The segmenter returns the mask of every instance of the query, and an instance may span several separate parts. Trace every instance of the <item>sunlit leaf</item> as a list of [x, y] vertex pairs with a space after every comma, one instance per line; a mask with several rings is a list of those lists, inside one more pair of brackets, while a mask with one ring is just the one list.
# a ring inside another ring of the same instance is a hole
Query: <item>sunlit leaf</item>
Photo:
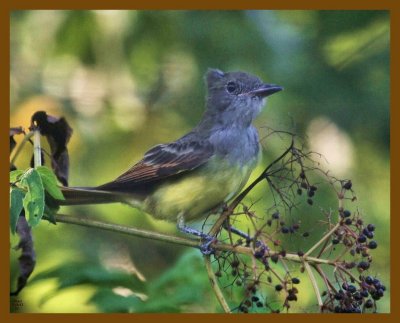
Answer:
[[14, 183], [19, 180], [19, 179], [24, 172], [23, 170], [15, 170], [10, 172], [10, 183]]
[[40, 176], [38, 172], [34, 169], [29, 169], [21, 178], [21, 184], [27, 188], [27, 192], [23, 200], [23, 204], [26, 215], [30, 226], [36, 226], [40, 221], [43, 215], [44, 211], [45, 201], [45, 197], [43, 184]]
[[40, 166], [36, 168], [36, 170], [39, 174], [42, 180], [43, 185], [45, 190], [54, 198], [60, 200], [64, 200], [64, 197], [57, 183], [57, 179], [54, 173], [48, 168], [44, 166]]

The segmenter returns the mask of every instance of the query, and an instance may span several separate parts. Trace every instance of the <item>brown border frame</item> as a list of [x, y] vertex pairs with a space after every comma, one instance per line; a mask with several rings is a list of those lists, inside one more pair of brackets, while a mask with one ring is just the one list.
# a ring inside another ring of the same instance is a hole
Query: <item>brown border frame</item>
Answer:
[[[137, 0], [130, 6], [127, 1], [114, 0], [111, 4], [104, 0], [90, 1], [62, 0], [57, 1], [41, 0], [32, 1], [26, 0], [0, 1], [1, 15], [1, 40], [3, 44], [0, 56], [3, 67], [8, 67], [10, 63], [9, 38], [10, 37], [9, 14], [11, 10], [34, 9], [203, 9], [328, 9], [332, 10], [339, 9], [351, 10], [358, 9], [391, 10], [391, 108], [390, 131], [391, 139], [390, 148], [391, 168], [391, 256], [391, 282], [392, 289], [390, 314], [366, 315], [355, 315], [351, 316], [352, 323], [357, 321], [365, 323], [375, 320], [382, 320], [386, 321], [400, 319], [400, 306], [396, 306], [396, 302], [400, 299], [400, 295], [395, 292], [395, 286], [400, 286], [399, 274], [399, 255], [393, 251], [400, 243], [400, 235], [395, 231], [399, 224], [399, 198], [399, 191], [398, 187], [400, 168], [394, 166], [399, 164], [399, 135], [400, 127], [396, 127], [396, 123], [399, 119], [399, 83], [400, 73], [399, 66], [400, 14], [400, 2], [396, 0], [382, 0], [378, 1], [366, 0], [361, 1], [349, 0], [333, 0], [317, 2], [311, 0], [295, 1], [297, 0], [275, 1], [270, 3], [252, 0], [225, 3], [207, 0], [181, 2], [177, 0], [164, 1], [160, 0], [153, 1]], [[271, 316], [259, 315], [246, 315], [248, 316], [222, 314], [218, 315], [210, 314], [9, 314], [9, 237], [7, 203], [1, 203], [3, 217], [0, 236], [1, 242], [2, 255], [6, 255], [4, 264], [0, 266], [2, 281], [1, 285], [0, 318], [3, 322], [36, 322], [51, 322], [55, 320], [59, 322], [68, 322], [72, 319], [81, 321], [94, 320], [98, 322], [107, 322], [111, 320], [128, 322], [133, 320], [146, 321], [158, 320], [162, 321], [167, 320], [184, 322], [188, 319], [201, 321], [205, 320], [224, 320], [229, 318], [233, 322], [240, 320], [264, 321], [269, 319], [283, 321], [313, 321], [317, 322], [321, 319], [334, 322], [339, 319], [350, 319], [346, 317], [337, 317], [338, 314], [324, 314], [323, 318], [318, 314], [299, 314]], [[1, 116], [0, 121], [3, 134], [0, 138], [1, 151], [8, 152], [8, 140], [5, 132], [8, 128], [9, 112], [9, 69], [3, 68], [0, 79], [3, 91], [2, 99], [4, 108], [0, 110]], [[0, 157], [2, 167], [0, 190], [5, 202], [7, 198], [6, 185], [8, 165], [8, 153], [2, 153]]]

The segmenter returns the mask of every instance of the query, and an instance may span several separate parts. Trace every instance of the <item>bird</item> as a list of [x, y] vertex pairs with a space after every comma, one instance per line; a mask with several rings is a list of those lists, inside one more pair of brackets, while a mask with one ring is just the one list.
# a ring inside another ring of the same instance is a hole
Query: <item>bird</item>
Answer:
[[207, 236], [185, 224], [204, 217], [233, 198], [243, 189], [259, 160], [260, 154], [260, 146], [258, 132], [252, 123], [266, 103], [267, 97], [282, 90], [281, 86], [265, 83], [258, 77], [242, 71], [227, 72], [209, 68], [204, 77], [207, 90], [205, 111], [200, 121], [191, 131], [175, 141], [154, 146], [145, 153], [142, 159], [114, 180], [95, 187], [63, 187], [62, 190], [65, 200], [58, 200], [60, 205], [77, 205], [121, 202], [141, 210], [157, 219], [175, 222], [181, 231], [203, 237]]

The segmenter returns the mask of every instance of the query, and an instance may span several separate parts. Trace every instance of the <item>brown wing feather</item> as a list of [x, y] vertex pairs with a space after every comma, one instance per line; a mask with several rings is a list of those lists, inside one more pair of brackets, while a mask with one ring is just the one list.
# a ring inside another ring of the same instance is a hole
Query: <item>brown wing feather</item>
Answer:
[[175, 142], [170, 144], [156, 146], [147, 152], [143, 159], [113, 181], [97, 187], [97, 189], [104, 190], [124, 190], [140, 186], [149, 183], [154, 183], [164, 178], [173, 176], [198, 167], [206, 162], [213, 154], [212, 146], [206, 143], [189, 141], [184, 143]]

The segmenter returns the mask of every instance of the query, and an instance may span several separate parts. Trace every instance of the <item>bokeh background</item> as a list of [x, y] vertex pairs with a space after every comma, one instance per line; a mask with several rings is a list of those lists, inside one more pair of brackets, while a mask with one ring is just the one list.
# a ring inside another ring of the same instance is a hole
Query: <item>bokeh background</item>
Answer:
[[[114, 178], [140, 158], [147, 149], [158, 143], [175, 140], [196, 125], [203, 112], [205, 92], [203, 76], [209, 66], [226, 71], [241, 70], [255, 74], [265, 81], [283, 86], [286, 90], [273, 96], [255, 123], [262, 131], [264, 126], [295, 132], [304, 137], [310, 149], [323, 154], [329, 163], [324, 166], [339, 178], [351, 178], [358, 198], [357, 205], [369, 223], [377, 226], [376, 239], [379, 244], [370, 273], [383, 281], [389, 289], [379, 305], [379, 312], [389, 312], [390, 277], [389, 222], [389, 145], [390, 17], [388, 11], [97, 11], [36, 11], [15, 11], [11, 13], [10, 125], [28, 127], [31, 115], [38, 110], [44, 110], [53, 115], [66, 117], [74, 131], [69, 147], [71, 163], [70, 182], [72, 186], [98, 185]], [[69, 225], [53, 225], [43, 222], [34, 232], [37, 255], [37, 265], [34, 275], [55, 267], [64, 268], [63, 279], [90, 266], [95, 276], [97, 266], [118, 266], [132, 273], [137, 269], [145, 276], [151, 291], [145, 310], [138, 305], [137, 310], [161, 312], [171, 311], [206, 312], [220, 311], [211, 290], [199, 254], [182, 247]], [[30, 312], [85, 312], [124, 311], [128, 307], [100, 282], [65, 288], [56, 293], [57, 279], [39, 281], [26, 287], [19, 297], [24, 305], [17, 311]], [[63, 212], [175, 234], [175, 225], [154, 220], [138, 211], [122, 205], [65, 208]], [[316, 309], [312, 288], [299, 287], [302, 298], [301, 305], [293, 310], [309, 312]], [[279, 143], [264, 143], [264, 159], [256, 173], [284, 149]], [[11, 281], [15, 285], [18, 253], [11, 249]], [[28, 147], [16, 164], [21, 168], [27, 168], [31, 154]], [[303, 243], [301, 236], [290, 236], [291, 241], [296, 244]], [[261, 199], [256, 206], [260, 210], [266, 207]], [[16, 244], [16, 238], [11, 236], [11, 243]]]

